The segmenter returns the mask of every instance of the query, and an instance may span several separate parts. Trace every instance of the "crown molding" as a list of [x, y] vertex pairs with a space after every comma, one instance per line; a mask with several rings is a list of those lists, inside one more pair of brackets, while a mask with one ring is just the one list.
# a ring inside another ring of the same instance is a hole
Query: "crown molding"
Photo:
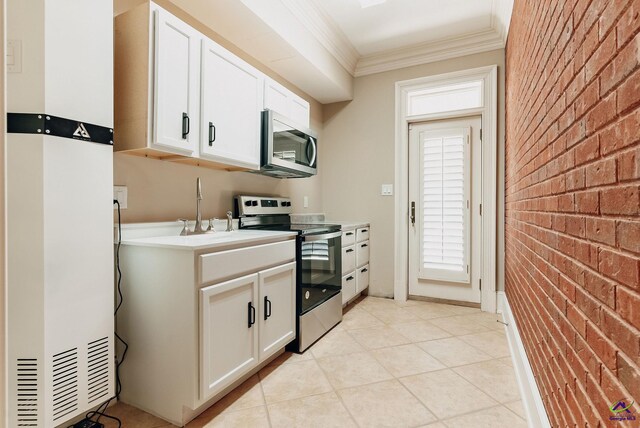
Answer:
[[502, 36], [493, 28], [488, 29], [460, 36], [445, 39], [381, 53], [362, 57], [358, 62], [355, 72], [356, 77], [418, 65], [502, 48], [504, 47]]
[[514, 1], [515, 0], [493, 0], [492, 6], [491, 23], [491, 27], [497, 31], [503, 41], [503, 44], [506, 45], [510, 24]]
[[315, 0], [310, 1], [288, 0], [280, 0], [283, 5], [291, 12], [312, 35], [340, 64], [346, 71], [353, 75], [360, 55], [339, 27], [333, 20]]

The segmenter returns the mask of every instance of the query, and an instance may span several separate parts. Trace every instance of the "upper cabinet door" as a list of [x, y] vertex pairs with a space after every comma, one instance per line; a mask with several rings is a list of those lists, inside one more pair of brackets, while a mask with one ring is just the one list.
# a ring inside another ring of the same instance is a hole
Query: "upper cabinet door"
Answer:
[[309, 103], [280, 84], [268, 78], [265, 83], [265, 97], [264, 108], [272, 110], [290, 119], [297, 124], [305, 128], [310, 128], [310, 107]]
[[158, 8], [155, 12], [155, 55], [154, 104], [155, 115], [153, 143], [181, 154], [192, 155], [197, 152], [199, 129], [198, 123], [199, 95], [199, 43], [202, 37], [197, 31], [167, 12]]
[[202, 41], [202, 58], [201, 145], [201, 156], [221, 163], [254, 169], [260, 169], [261, 110], [263, 103], [263, 75], [257, 70], [209, 39]]

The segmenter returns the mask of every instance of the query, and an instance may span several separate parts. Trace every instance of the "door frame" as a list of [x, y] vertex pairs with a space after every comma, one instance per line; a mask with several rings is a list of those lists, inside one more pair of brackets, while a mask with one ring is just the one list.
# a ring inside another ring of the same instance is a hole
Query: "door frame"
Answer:
[[[394, 299], [404, 303], [408, 297], [409, 196], [408, 191], [409, 145], [409, 127], [411, 123], [445, 119], [451, 119], [474, 115], [480, 115], [482, 119], [482, 241], [481, 277], [483, 281], [481, 293], [481, 310], [494, 313], [497, 307], [496, 295], [497, 269], [497, 146], [498, 103], [497, 65], [478, 68], [396, 82], [395, 87], [395, 179], [397, 190], [394, 199], [395, 208], [394, 243]], [[408, 111], [408, 96], [413, 92], [445, 85], [482, 80], [483, 94], [481, 107], [477, 108], [409, 116]]]

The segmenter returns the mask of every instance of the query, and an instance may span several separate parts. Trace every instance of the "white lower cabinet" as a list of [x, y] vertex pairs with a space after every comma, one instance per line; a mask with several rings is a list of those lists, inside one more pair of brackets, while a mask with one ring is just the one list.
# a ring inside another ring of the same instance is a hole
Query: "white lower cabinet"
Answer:
[[259, 335], [259, 360], [264, 360], [272, 355], [295, 338], [296, 330], [295, 294], [296, 278], [296, 262], [287, 264], [267, 270], [259, 273], [259, 296], [260, 310], [258, 315]]
[[123, 244], [121, 250], [122, 287], [125, 302], [118, 314], [118, 332], [129, 344], [128, 353], [120, 372], [123, 387], [119, 400], [146, 410], [178, 426], [183, 426], [259, 369], [295, 338], [296, 324], [296, 249], [294, 236], [264, 240], [259, 244], [246, 243], [211, 249], [186, 250], [177, 248], [130, 245]]
[[345, 304], [355, 296], [357, 292], [356, 283], [356, 279], [355, 272], [352, 272], [342, 277], [342, 301], [343, 305]]
[[356, 293], [361, 292], [366, 289], [369, 285], [369, 266], [368, 264], [364, 266], [357, 269], [356, 274]]
[[344, 229], [342, 233], [342, 300], [343, 306], [352, 300], [369, 287], [369, 227], [367, 226], [355, 229]]
[[258, 299], [258, 274], [254, 274], [200, 289], [200, 371], [201, 397], [208, 397], [220, 391], [253, 368], [259, 362], [259, 336], [256, 322], [256, 306]]
[[296, 263], [292, 262], [250, 275], [202, 288], [200, 294], [200, 367], [201, 399], [206, 399], [220, 392], [294, 339], [296, 326], [295, 308]]

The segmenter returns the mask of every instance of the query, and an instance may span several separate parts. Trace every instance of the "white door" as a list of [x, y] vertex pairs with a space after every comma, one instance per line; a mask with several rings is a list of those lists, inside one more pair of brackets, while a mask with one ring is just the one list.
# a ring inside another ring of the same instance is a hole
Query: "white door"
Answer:
[[481, 223], [480, 211], [481, 193], [481, 117], [473, 117], [410, 125], [409, 180], [409, 198], [411, 219], [409, 225], [409, 295], [465, 302], [480, 303]]
[[294, 339], [296, 332], [296, 262], [286, 264], [259, 273], [259, 284], [260, 306], [259, 316], [260, 344], [260, 360], [262, 361]]
[[260, 72], [209, 39], [204, 39], [202, 45], [202, 75], [201, 156], [227, 164], [255, 169], [260, 167], [261, 112], [263, 103], [263, 78]]
[[219, 392], [258, 364], [259, 359], [257, 313], [258, 299], [258, 273], [203, 288], [199, 291], [200, 304], [200, 383], [201, 399], [203, 400]]
[[162, 9], [157, 9], [155, 13], [155, 52], [154, 107], [155, 114], [153, 144], [160, 145], [162, 149], [172, 151], [180, 154], [191, 155], [197, 150], [198, 137], [199, 87], [199, 44], [202, 37], [198, 32]]

